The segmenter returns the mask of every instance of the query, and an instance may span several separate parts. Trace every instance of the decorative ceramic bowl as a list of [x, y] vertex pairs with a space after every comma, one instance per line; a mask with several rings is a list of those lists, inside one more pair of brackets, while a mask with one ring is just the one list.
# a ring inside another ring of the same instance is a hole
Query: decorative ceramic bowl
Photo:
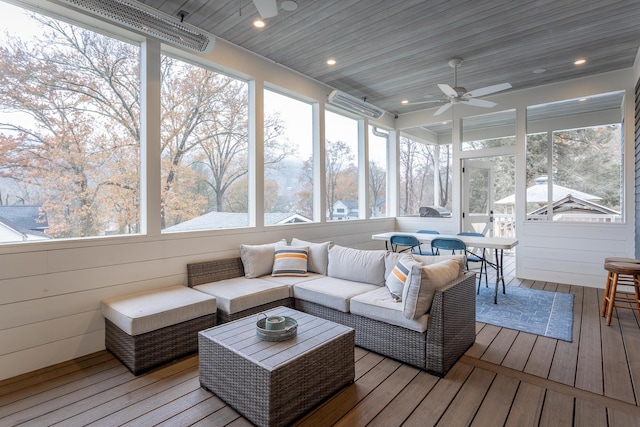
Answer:
[[297, 335], [297, 328], [298, 324], [296, 320], [290, 317], [284, 316], [284, 328], [277, 330], [270, 330], [266, 328], [267, 315], [264, 313], [259, 313], [256, 325], [256, 334], [261, 340], [268, 341], [284, 341], [292, 338]]

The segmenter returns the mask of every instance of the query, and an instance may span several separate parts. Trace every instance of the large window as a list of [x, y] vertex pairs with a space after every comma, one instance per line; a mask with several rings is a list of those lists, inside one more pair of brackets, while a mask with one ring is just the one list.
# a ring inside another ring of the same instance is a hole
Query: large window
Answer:
[[[585, 222], [620, 222], [622, 218], [622, 138], [621, 107], [623, 91], [583, 98], [529, 107], [527, 112], [528, 120], [527, 152], [527, 217], [531, 220], [543, 220]], [[550, 120], [559, 117], [563, 120]]]
[[138, 233], [140, 229], [140, 167], [139, 152], [140, 130], [140, 46], [119, 40], [0, 2], [0, 100], [0, 242], [11, 242]]
[[400, 195], [399, 215], [418, 215], [421, 207], [432, 207], [444, 217], [450, 216], [452, 191], [452, 144], [427, 144], [403, 134], [400, 139], [400, 167], [399, 171]]
[[168, 56], [162, 56], [162, 149], [161, 154], [162, 188], [161, 227], [166, 232], [249, 226], [248, 205], [248, 87], [247, 83]]
[[359, 130], [358, 121], [327, 110], [325, 117], [326, 139], [325, 144], [326, 196], [327, 220], [347, 220], [359, 218], [358, 191], [358, 152]]
[[264, 109], [265, 113], [264, 206], [264, 225], [286, 224], [300, 222], [310, 222], [313, 218], [313, 112], [312, 105], [269, 90], [265, 90]]
[[369, 146], [369, 216], [373, 218], [378, 217], [387, 217], [386, 203], [387, 159], [387, 150], [389, 133], [373, 126], [369, 126], [368, 144]]

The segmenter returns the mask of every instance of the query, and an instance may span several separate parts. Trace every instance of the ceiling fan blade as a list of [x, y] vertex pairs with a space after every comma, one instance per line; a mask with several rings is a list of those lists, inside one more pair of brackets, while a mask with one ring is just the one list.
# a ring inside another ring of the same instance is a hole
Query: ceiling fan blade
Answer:
[[508, 83], [502, 83], [473, 90], [465, 94], [472, 97], [479, 97], [487, 95], [512, 88], [512, 86]]
[[437, 103], [450, 102], [447, 100], [428, 100], [426, 101], [420, 101], [410, 102], [406, 105], [416, 105], [432, 103]]
[[439, 89], [447, 96], [450, 97], [457, 97], [458, 93], [450, 86], [446, 84], [438, 84]]
[[270, 18], [276, 16], [278, 13], [278, 9], [276, 0], [252, 0], [257, 9], [261, 17], [264, 19]]
[[443, 113], [447, 110], [453, 105], [449, 102], [440, 107], [434, 114], [434, 117]]
[[497, 103], [490, 101], [475, 98], [471, 98], [471, 99], [459, 101], [462, 103], [473, 106], [482, 107], [486, 107], [490, 108], [495, 106], [498, 104]]

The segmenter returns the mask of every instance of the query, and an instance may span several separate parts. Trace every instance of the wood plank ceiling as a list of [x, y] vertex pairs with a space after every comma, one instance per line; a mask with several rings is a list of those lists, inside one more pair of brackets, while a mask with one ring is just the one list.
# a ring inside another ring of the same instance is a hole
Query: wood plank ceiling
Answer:
[[[401, 105], [400, 100], [422, 101], [443, 98], [436, 83], [453, 84], [453, 71], [448, 64], [449, 58], [458, 57], [464, 60], [458, 74], [458, 84], [470, 90], [509, 81], [515, 90], [631, 67], [634, 62], [640, 43], [640, 1], [636, 0], [427, 0], [298, 0], [296, 11], [279, 10], [278, 16], [266, 20], [266, 28], [256, 30], [251, 23], [259, 16], [251, 0], [212, 1], [208, 0], [142, 0], [148, 5], [174, 16], [186, 10], [185, 21], [224, 39], [324, 83], [330, 88], [337, 88], [395, 114], [424, 109], [425, 105]], [[576, 66], [572, 62], [579, 57], [587, 59], [586, 65]], [[327, 58], [336, 58], [337, 64], [331, 67], [326, 64]], [[532, 73], [536, 69], [546, 69], [544, 73]]]

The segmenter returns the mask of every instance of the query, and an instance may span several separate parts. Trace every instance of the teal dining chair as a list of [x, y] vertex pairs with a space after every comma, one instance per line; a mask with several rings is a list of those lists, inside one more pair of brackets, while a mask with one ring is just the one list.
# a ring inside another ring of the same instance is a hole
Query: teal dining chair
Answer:
[[392, 252], [402, 252], [409, 251], [414, 254], [421, 255], [429, 255], [422, 253], [420, 241], [416, 237], [408, 235], [394, 235], [389, 238]]
[[[432, 256], [435, 255], [429, 247], [428, 248], [426, 244], [425, 245], [421, 245], [420, 249], [424, 255]], [[439, 232], [435, 230], [422, 229], [417, 231], [417, 233], [428, 234], [432, 234], [436, 235], [440, 234]]]

